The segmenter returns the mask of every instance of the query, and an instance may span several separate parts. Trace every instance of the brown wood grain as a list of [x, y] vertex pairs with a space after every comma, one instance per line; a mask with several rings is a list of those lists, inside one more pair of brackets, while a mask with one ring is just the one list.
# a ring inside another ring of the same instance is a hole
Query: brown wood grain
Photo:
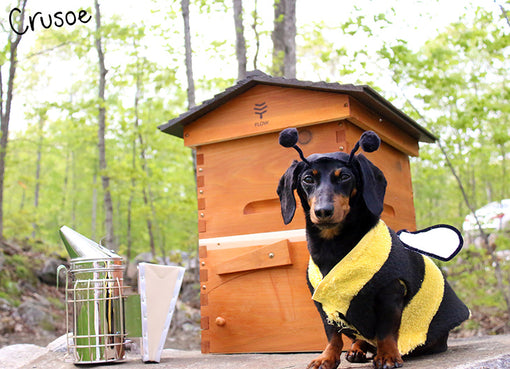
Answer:
[[[259, 85], [232, 99], [213, 111], [184, 127], [184, 145], [194, 147], [207, 144], [221, 142], [279, 131], [290, 126], [298, 127], [343, 119], [349, 116], [348, 96], [335, 93], [263, 85]], [[254, 111], [255, 104], [266, 103], [267, 111], [261, 119]]]
[[231, 273], [253, 270], [257, 270], [274, 267], [291, 265], [292, 264], [289, 252], [289, 244], [288, 240], [282, 240], [269, 245], [261, 246], [255, 249], [246, 252], [231, 259], [224, 261], [216, 266], [216, 273], [220, 275]]

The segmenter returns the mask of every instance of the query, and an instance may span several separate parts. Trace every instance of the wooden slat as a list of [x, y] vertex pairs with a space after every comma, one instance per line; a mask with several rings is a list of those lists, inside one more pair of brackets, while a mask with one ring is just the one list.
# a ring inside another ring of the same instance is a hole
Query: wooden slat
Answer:
[[[258, 85], [207, 114], [184, 128], [184, 145], [194, 147], [202, 145], [259, 135], [272, 132], [277, 132], [289, 126], [299, 127], [308, 125], [312, 125], [344, 119], [350, 116], [348, 101], [348, 96], [341, 94], [262, 85]], [[261, 119], [254, 111], [255, 104], [259, 104], [265, 102], [267, 106], [267, 111]]]
[[408, 155], [415, 156], [419, 156], [419, 147], [418, 140], [413, 138], [401, 130], [397, 128], [389, 121], [384, 119], [383, 117], [372, 111], [351, 97], [349, 99], [351, 117], [348, 119], [364, 130], [373, 130], [385, 141], [394, 147]]
[[289, 252], [289, 244], [288, 240], [283, 240], [273, 244], [262, 246], [254, 250], [242, 254], [234, 258], [221, 263], [215, 268], [217, 274], [221, 275], [230, 273], [269, 268], [279, 266], [290, 265], [292, 264]]

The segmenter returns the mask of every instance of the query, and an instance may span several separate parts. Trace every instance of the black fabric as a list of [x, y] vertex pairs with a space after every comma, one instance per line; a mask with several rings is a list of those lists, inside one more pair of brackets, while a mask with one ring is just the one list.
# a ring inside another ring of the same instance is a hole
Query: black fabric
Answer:
[[405, 284], [406, 288], [405, 305], [407, 305], [412, 298], [417, 293], [421, 286], [425, 269], [423, 257], [400, 246], [398, 238], [394, 232], [390, 229], [390, 234], [392, 238], [392, 247], [388, 259], [378, 272], [374, 276], [361, 290], [358, 294], [352, 301], [346, 315], [347, 321], [356, 327], [361, 335], [369, 339], [375, 339], [376, 316], [375, 312], [376, 306], [376, 296], [382, 288], [396, 279], [400, 280]]
[[447, 281], [445, 280], [444, 292], [443, 299], [436, 314], [433, 319], [429, 327], [426, 344], [437, 341], [435, 340], [444, 335], [452, 329], [456, 327], [469, 318], [470, 312], [466, 305], [460, 300]]
[[[401, 280], [406, 287], [405, 306], [409, 303], [421, 287], [424, 277], [425, 266], [423, 256], [407, 249], [403, 246], [395, 232], [391, 230], [392, 246], [388, 259], [381, 268], [353, 299], [345, 317], [347, 322], [356, 328], [359, 333], [364, 337], [371, 340], [376, 338], [376, 296], [383, 286], [387, 285], [396, 279]], [[425, 345], [436, 341], [464, 321], [469, 318], [469, 310], [457, 296], [445, 279], [443, 298], [439, 308], [429, 327]]]

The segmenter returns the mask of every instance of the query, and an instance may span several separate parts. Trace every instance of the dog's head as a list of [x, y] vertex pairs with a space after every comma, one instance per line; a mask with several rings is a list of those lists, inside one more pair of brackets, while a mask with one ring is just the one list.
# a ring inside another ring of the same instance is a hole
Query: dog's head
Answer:
[[285, 224], [291, 223], [296, 209], [295, 189], [300, 197], [305, 213], [309, 214], [310, 221], [320, 229], [326, 229], [335, 228], [343, 223], [350, 211], [352, 200], [355, 196], [360, 196], [369, 212], [378, 217], [382, 214], [386, 184], [386, 180], [382, 172], [362, 154], [354, 155], [360, 145], [367, 152], [375, 151], [379, 147], [380, 141], [378, 136], [373, 132], [369, 131], [364, 133], [350, 155], [342, 152], [338, 152], [323, 154], [313, 154], [305, 159], [297, 144], [297, 130], [289, 129], [282, 132], [280, 136], [280, 142], [283, 146], [296, 148], [301, 157], [302, 161], [294, 161], [281, 178], [277, 190], [280, 199], [282, 216]]

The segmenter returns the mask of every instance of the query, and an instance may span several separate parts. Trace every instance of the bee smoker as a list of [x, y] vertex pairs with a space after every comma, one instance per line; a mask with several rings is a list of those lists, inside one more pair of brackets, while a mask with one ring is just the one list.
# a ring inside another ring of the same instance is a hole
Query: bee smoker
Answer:
[[88, 364], [118, 361], [125, 358], [124, 343], [126, 335], [125, 323], [123, 274], [125, 268], [122, 257], [67, 227], [63, 226], [60, 230], [60, 235], [71, 258], [66, 287], [66, 306], [68, 341], [68, 352], [72, 357], [75, 364]]

